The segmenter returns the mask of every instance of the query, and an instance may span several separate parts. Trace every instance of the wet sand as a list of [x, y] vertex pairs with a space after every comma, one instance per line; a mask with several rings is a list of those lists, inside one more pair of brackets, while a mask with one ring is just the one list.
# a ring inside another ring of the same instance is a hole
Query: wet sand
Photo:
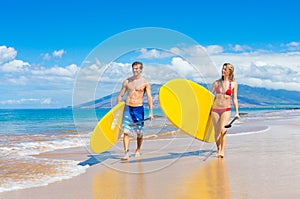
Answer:
[[[120, 143], [102, 155], [91, 156], [86, 148], [75, 148], [51, 152], [40, 156], [57, 159], [70, 159], [80, 161], [80, 165], [90, 165], [86, 173], [70, 179], [52, 183], [46, 186], [0, 193], [0, 199], [21, 198], [41, 199], [56, 198], [107, 198], [162, 198], [166, 199], [187, 198], [253, 198], [257, 199], [280, 198], [298, 198], [300, 194], [299, 186], [300, 182], [300, 135], [299, 131], [300, 121], [300, 115], [284, 119], [280, 118], [269, 120], [258, 119], [253, 125], [269, 125], [268, 129], [259, 133], [238, 135], [232, 135], [228, 133], [225, 159], [216, 158], [214, 144], [208, 143], [203, 143], [189, 137], [172, 138], [147, 140], [143, 143], [142, 156], [137, 160], [132, 153], [129, 161], [120, 161], [122, 144]], [[132, 142], [130, 148], [133, 153], [136, 144]]]

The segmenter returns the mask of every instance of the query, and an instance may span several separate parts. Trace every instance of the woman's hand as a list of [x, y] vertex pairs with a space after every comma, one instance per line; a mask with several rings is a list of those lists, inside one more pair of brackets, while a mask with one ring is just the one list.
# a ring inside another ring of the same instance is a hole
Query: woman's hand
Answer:
[[235, 118], [237, 119], [241, 118], [240, 117], [238, 112], [236, 115], [235, 113]]

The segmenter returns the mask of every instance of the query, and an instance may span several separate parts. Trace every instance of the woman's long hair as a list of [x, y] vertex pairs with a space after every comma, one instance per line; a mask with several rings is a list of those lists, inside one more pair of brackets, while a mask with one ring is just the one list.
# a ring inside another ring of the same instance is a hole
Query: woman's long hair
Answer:
[[[226, 66], [226, 70], [229, 70], [229, 79], [230, 81], [234, 81], [234, 66], [232, 64], [228, 63], [224, 63], [223, 66]], [[224, 80], [224, 79], [223, 75], [221, 79]]]

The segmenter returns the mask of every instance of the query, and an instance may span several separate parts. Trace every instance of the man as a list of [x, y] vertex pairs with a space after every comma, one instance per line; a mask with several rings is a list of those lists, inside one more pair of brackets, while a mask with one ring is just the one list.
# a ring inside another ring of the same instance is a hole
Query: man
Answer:
[[143, 138], [143, 128], [144, 124], [142, 121], [144, 120], [144, 116], [143, 97], [146, 92], [149, 108], [149, 117], [152, 121], [153, 117], [153, 104], [150, 84], [148, 80], [141, 76], [143, 65], [141, 62], [134, 62], [132, 65], [133, 76], [128, 78], [123, 82], [121, 90], [119, 95], [117, 99], [117, 104], [121, 101], [125, 93], [127, 92], [127, 96], [126, 96], [124, 113], [123, 118], [123, 122], [122, 126], [124, 135], [123, 140], [125, 155], [121, 160], [127, 160], [129, 157], [129, 135], [133, 130], [137, 135], [137, 147], [135, 152], [135, 156], [138, 157], [140, 156], [140, 149], [142, 144]]

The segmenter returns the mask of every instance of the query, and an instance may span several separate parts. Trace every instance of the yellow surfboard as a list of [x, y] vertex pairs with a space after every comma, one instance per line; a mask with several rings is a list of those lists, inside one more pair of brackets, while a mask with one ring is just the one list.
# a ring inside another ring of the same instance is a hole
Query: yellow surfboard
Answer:
[[184, 132], [200, 140], [207, 142], [215, 142], [215, 137], [214, 128], [211, 120], [210, 113], [214, 98], [213, 94], [205, 88], [198, 84], [192, 81], [184, 79], [173, 79], [166, 83], [160, 88], [159, 95], [159, 101], [161, 108], [165, 115], [170, 121], [175, 126], [180, 129]]
[[96, 153], [101, 153], [107, 150], [113, 146], [117, 143], [120, 129], [122, 123], [124, 107], [125, 107], [125, 103], [124, 102], [120, 102], [115, 106], [100, 120], [95, 128], [92, 133], [90, 140], [90, 146], [93, 152]]

